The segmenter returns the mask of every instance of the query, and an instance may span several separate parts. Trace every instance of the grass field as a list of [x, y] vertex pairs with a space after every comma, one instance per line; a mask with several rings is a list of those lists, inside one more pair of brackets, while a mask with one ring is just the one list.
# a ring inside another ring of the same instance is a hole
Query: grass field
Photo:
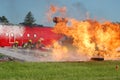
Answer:
[[120, 80], [120, 68], [117, 71], [116, 69], [116, 65], [118, 65], [120, 66], [120, 61], [103, 61], [99, 62], [95, 61], [91, 61], [89, 62], [38, 62], [34, 63], [28, 62], [0, 62], [0, 80]]

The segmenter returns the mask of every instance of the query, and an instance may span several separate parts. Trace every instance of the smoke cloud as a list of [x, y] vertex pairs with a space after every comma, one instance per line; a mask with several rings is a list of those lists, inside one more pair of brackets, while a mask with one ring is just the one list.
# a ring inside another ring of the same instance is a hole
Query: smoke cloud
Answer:
[[88, 13], [86, 7], [80, 2], [75, 2], [77, 3], [73, 3], [71, 7], [68, 11], [69, 18], [70, 17], [75, 18], [79, 20], [87, 19], [86, 18], [86, 14]]

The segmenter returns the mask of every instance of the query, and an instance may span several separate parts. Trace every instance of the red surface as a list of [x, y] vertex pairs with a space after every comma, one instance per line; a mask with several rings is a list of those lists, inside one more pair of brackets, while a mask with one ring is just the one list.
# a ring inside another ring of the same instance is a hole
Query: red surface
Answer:
[[[41, 38], [45, 39], [42, 41], [43, 44], [47, 46], [48, 45], [52, 45], [52, 41], [54, 40], [58, 40], [62, 37], [60, 35], [56, 34], [52, 31], [54, 29], [50, 27], [32, 27], [26, 26], [25, 25], [24, 30], [23, 36], [15, 37], [17, 36], [10, 37], [12, 36], [6, 36], [6, 32], [4, 32], [0, 34], [0, 45], [1, 47], [8, 46], [12, 46], [15, 41], [18, 41], [19, 42], [19, 46], [20, 46], [24, 43], [28, 42], [28, 40], [32, 40], [32, 43], [38, 42], [37, 41]], [[27, 36], [29, 33], [30, 36], [29, 37]], [[33, 36], [36, 35], [36, 37]]]

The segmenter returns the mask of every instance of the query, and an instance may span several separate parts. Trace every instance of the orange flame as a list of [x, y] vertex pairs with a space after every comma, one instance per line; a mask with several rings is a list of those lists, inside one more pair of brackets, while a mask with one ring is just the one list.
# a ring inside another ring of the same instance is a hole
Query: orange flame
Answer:
[[65, 58], [66, 57], [67, 57], [68, 50], [67, 49], [65, 46], [61, 46], [57, 41], [54, 41], [53, 47], [54, 47], [52, 55], [54, 60], [59, 61]]
[[70, 26], [66, 26], [64, 23], [64, 22], [57, 23], [54, 30], [56, 33], [60, 33], [72, 38], [73, 38], [73, 45], [77, 47], [78, 48], [78, 52], [87, 54], [91, 56], [96, 55], [97, 55], [107, 58], [112, 58], [118, 56], [116, 57], [120, 56], [120, 55], [116, 50], [116, 48], [120, 47], [120, 26], [117, 24], [109, 22], [106, 22], [102, 24], [96, 21], [90, 20], [83, 21], [79, 21], [72, 19], [70, 19], [71, 24]]
[[[59, 34], [65, 35], [66, 36], [72, 38], [73, 42], [71, 43], [69, 44], [71, 44], [78, 49], [76, 49], [77, 51], [75, 52], [81, 54], [83, 53], [92, 57], [93, 56], [101, 56], [105, 58], [106, 59], [113, 59], [120, 58], [120, 50], [116, 50], [120, 48], [120, 24], [114, 23], [107, 21], [103, 23], [101, 23], [95, 20], [93, 20], [88, 17], [87, 17], [88, 19], [84, 21], [79, 21], [74, 19], [68, 18], [67, 19], [63, 18], [57, 17], [54, 22], [56, 22], [56, 25], [54, 27], [54, 32], [58, 33]], [[66, 8], [61, 9], [57, 7], [58, 8], [54, 8], [55, 6], [53, 7], [52, 5], [51, 12], [52, 10], [54, 14], [61, 11], [62, 12], [66, 12]], [[66, 47], [65, 51], [65, 55], [69, 50], [68, 47]], [[61, 45], [60, 47], [62, 50], [64, 54], [64, 48], [63, 50]], [[69, 25], [67, 25], [67, 23], [69, 20]]]
[[56, 6], [52, 5], [51, 5], [48, 11], [46, 17], [47, 15], [48, 20], [51, 21], [52, 19], [52, 15], [56, 14], [57, 12], [60, 13], [61, 16], [65, 16], [66, 11], [66, 7], [62, 7], [60, 8]]

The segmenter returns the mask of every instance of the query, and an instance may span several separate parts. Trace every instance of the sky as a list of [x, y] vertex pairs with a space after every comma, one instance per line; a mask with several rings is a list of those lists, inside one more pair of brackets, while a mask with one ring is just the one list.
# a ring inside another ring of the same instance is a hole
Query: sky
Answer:
[[[0, 16], [6, 16], [10, 23], [17, 24], [23, 22], [26, 15], [29, 11], [31, 11], [35, 19], [37, 24], [41, 24], [45, 26], [53, 26], [54, 24], [51, 20], [50, 23], [47, 19], [46, 14], [48, 11], [50, 7], [50, 5], [54, 5], [60, 7], [66, 7], [67, 11], [66, 13], [67, 17], [75, 18], [76, 19], [81, 20], [85, 20], [87, 15], [89, 15], [89, 18], [95, 19], [99, 21], [106, 20], [114, 22], [120, 22], [120, 0], [0, 0]], [[56, 14], [55, 16], [59, 16], [59, 13], [58, 15]]]

